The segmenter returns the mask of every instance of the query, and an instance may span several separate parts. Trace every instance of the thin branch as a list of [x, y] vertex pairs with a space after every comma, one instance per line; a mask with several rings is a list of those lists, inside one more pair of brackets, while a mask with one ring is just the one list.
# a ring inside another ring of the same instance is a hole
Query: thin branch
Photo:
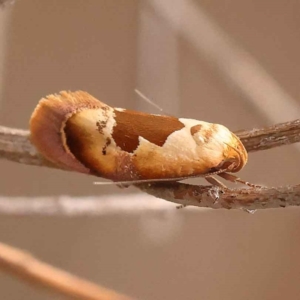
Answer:
[[24, 130], [16, 129], [0, 126], [0, 157], [8, 160], [18, 162], [24, 164], [52, 167], [53, 168], [58, 168], [54, 164], [45, 159], [40, 155], [38, 153], [34, 146], [30, 143], [29, 136], [30, 135], [29, 131]]
[[273, 148], [280, 146], [287, 145], [295, 143], [300, 142], [300, 119], [298, 119], [293, 121], [282, 123], [267, 127], [258, 129], [246, 130], [239, 131], [235, 132], [241, 140], [245, 146], [247, 150], [247, 152], [251, 152], [265, 150]]
[[134, 215], [148, 214], [160, 212], [170, 212], [170, 207], [175, 207], [169, 203], [158, 199], [154, 199], [151, 195], [136, 193], [122, 195], [122, 200], [119, 196], [113, 195], [83, 197], [71, 197], [67, 196], [51, 197], [0, 197], [0, 215], [17, 216], [63, 216], [72, 217], [114, 215], [127, 215], [129, 214]]
[[260, 188], [226, 189], [222, 189], [218, 187], [204, 186], [198, 186], [175, 182], [174, 183], [154, 184], [142, 186], [139, 188], [150, 194], [168, 201], [174, 202], [183, 206], [191, 206], [211, 208], [242, 209], [249, 211], [254, 211], [258, 209], [287, 207], [290, 206], [300, 206], [300, 185], [272, 188]]
[[[135, 185], [140, 189], [156, 197], [169, 201], [183, 205], [189, 205], [201, 207], [222, 208], [236, 208], [255, 209], [275, 207], [285, 207], [291, 205], [295, 206], [300, 204], [299, 185], [291, 187], [246, 189], [222, 190], [218, 188], [209, 186], [197, 186], [174, 182], [170, 183], [156, 183]], [[264, 128], [237, 132], [248, 152], [264, 150], [284, 145], [295, 143], [300, 141], [300, 119], [295, 121], [278, 124]], [[12, 129], [0, 126], [0, 158], [4, 158], [13, 161], [26, 164], [58, 168], [39, 155], [29, 140], [29, 131]]]
[[[0, 197], [0, 215], [17, 216], [57, 216], [78, 217], [87, 216], [91, 217], [96, 216], [124, 214], [136, 215], [167, 212], [168, 214], [174, 203], [184, 206], [191, 206], [203, 208], [208, 208], [243, 209], [249, 211], [265, 208], [274, 208], [300, 205], [300, 186], [259, 189], [247, 189], [223, 190], [218, 187], [204, 186], [197, 186], [179, 183], [142, 185], [138, 187], [150, 195], [137, 194], [123, 195], [121, 200], [118, 196], [109, 195], [98, 197], [69, 197], [65, 196], [53, 197], [38, 197], [34, 198], [30, 197]], [[151, 195], [171, 202], [169, 203], [153, 198]], [[198, 210], [194, 209], [187, 211], [194, 212]]]
[[90, 300], [130, 300], [131, 298], [124, 296], [79, 278], [71, 274], [51, 266], [37, 259], [25, 252], [2, 243], [0, 243], [0, 269], [8, 272], [39, 287], [45, 287], [52, 291], [62, 295], [67, 296], [73, 299]]

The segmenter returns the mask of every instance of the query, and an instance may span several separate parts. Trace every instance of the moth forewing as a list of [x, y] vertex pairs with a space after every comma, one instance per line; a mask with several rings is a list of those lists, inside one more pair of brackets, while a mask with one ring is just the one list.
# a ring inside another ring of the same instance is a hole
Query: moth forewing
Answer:
[[31, 137], [32, 142], [41, 153], [49, 160], [65, 168], [102, 177], [116, 181], [129, 181], [157, 180], [161, 181], [178, 180], [189, 177], [204, 176], [220, 172], [237, 172], [247, 163], [247, 152], [238, 137], [231, 132], [224, 126], [191, 119], [177, 118], [169, 116], [155, 115], [111, 107], [101, 102], [86, 92], [78, 91], [76, 92], [63, 92], [42, 99], [33, 113], [30, 121]]

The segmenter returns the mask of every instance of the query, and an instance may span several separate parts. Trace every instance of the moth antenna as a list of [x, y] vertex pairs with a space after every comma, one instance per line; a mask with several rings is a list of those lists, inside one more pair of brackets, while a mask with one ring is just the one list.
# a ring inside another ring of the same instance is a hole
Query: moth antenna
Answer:
[[110, 182], [98, 181], [94, 182], [95, 185], [129, 185], [136, 184], [149, 183], [166, 182], [177, 181], [189, 178], [190, 177], [182, 177], [178, 178], [170, 178], [152, 179], [143, 179], [139, 180], [123, 181], [108, 181]]
[[147, 97], [137, 89], [134, 90], [137, 95], [142, 99], [157, 109], [161, 112], [164, 112], [164, 110], [157, 104]]
[[179, 181], [187, 179], [201, 177], [208, 178], [214, 175], [218, 175], [218, 174], [226, 172], [227, 171], [222, 169], [215, 172], [205, 174], [201, 175], [196, 175], [180, 177], [169, 178], [149, 179], [143, 179], [124, 181], [110, 181], [106, 182], [102, 181], [95, 181], [94, 184], [97, 185], [116, 185], [121, 184], [127, 185], [136, 184], [149, 183], [166, 182]]

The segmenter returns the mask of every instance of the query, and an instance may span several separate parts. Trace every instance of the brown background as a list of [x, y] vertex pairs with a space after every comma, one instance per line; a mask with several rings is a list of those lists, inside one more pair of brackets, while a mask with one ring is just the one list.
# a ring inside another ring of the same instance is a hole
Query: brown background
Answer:
[[[19, 0], [13, 5], [1, 10], [0, 119], [2, 125], [27, 129], [29, 117], [37, 102], [42, 96], [62, 90], [85, 90], [113, 106], [142, 109], [151, 112], [157, 112], [134, 94], [134, 88], [138, 88], [164, 108], [167, 113], [224, 124], [233, 130], [263, 126], [272, 123], [269, 118], [224, 80], [190, 40], [170, 23], [167, 14], [174, 14], [178, 20], [189, 22], [189, 16], [181, 6], [190, 3], [195, 13], [204, 11], [241, 46], [252, 54], [294, 99], [300, 99], [299, 75], [300, 71], [300, 2], [279, 0], [254, 1], [222, 0], [189, 0], [163, 1], [168, 7], [167, 13], [161, 10], [160, 1], [115, 0], [61, 1]], [[141, 299], [265, 299], [300, 299], [299, 277], [300, 273], [299, 242], [300, 211], [296, 208], [260, 211], [252, 215], [242, 211], [210, 210], [176, 210], [172, 204], [168, 210], [160, 213], [122, 214], [88, 218], [36, 217], [26, 218], [0, 217], [0, 240], [31, 252], [44, 260], [96, 282]], [[115, 194], [122, 202], [122, 195], [137, 192], [134, 188], [122, 191], [115, 187], [93, 187], [91, 178], [81, 175], [0, 161], [0, 190], [2, 196], [38, 196], [67, 195], [76, 196], [99, 195], [99, 201], [108, 194]], [[273, 186], [299, 183], [299, 147], [289, 146], [250, 155], [249, 165], [239, 175], [249, 181]], [[58, 298], [18, 282], [4, 274], [0, 274], [0, 299], [54, 299]], [[282, 118], [289, 121], [289, 114], [283, 110]]]

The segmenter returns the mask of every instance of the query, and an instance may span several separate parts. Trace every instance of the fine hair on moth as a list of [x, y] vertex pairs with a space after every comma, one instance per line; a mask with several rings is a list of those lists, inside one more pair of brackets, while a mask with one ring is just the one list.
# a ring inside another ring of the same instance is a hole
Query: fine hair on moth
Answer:
[[[71, 92], [63, 91], [58, 94], [49, 95], [40, 100], [30, 119], [30, 138], [32, 143], [44, 157], [62, 168], [101, 177], [112, 180], [111, 184], [122, 184], [126, 185], [142, 183], [174, 181], [178, 181], [193, 177], [205, 177], [210, 184], [226, 187], [223, 183], [211, 176], [216, 175], [230, 181], [255, 186], [231, 174], [239, 171], [246, 165], [248, 157], [246, 149], [238, 137], [223, 125], [215, 124], [192, 119], [178, 118], [172, 116], [151, 114], [120, 108], [114, 108], [98, 100], [86, 92], [81, 91]], [[110, 184], [110, 182], [100, 182], [97, 184]]]

